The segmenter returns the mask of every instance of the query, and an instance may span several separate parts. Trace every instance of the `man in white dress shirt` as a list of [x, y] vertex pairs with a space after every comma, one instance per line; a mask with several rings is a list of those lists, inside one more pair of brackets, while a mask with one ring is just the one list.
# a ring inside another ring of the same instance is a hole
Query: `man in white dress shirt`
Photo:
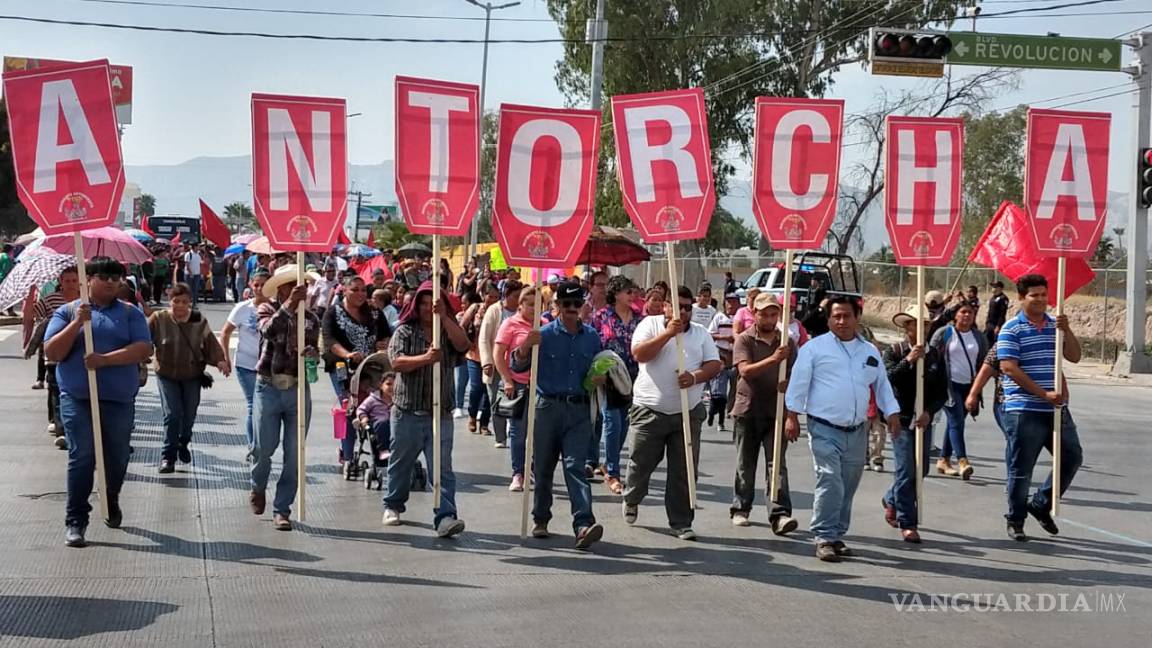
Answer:
[[887, 419], [890, 435], [894, 438], [900, 433], [899, 406], [889, 382], [883, 360], [875, 347], [857, 334], [861, 305], [850, 297], [834, 297], [829, 302], [828, 333], [815, 338], [800, 349], [786, 392], [787, 432], [791, 436], [799, 431], [798, 413], [806, 415], [816, 474], [811, 530], [817, 544], [816, 555], [821, 561], [836, 562], [853, 553], [842, 541], [849, 528], [853, 498], [865, 466], [868, 440], [868, 409], [871, 391], [875, 392], [877, 406]]

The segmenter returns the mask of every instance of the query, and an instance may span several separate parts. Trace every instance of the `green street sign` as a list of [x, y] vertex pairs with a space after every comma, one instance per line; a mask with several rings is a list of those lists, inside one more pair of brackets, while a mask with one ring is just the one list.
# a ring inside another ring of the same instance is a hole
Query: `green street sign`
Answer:
[[983, 66], [1108, 71], [1121, 71], [1122, 43], [1117, 40], [1103, 39], [978, 33], [974, 32], [948, 32], [947, 36], [952, 42], [952, 49], [945, 59], [951, 64]]

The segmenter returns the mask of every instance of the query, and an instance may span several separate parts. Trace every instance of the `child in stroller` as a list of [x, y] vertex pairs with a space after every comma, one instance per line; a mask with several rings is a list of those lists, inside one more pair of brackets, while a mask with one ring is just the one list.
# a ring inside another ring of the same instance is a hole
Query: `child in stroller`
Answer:
[[[349, 407], [357, 433], [358, 455], [371, 455], [371, 463], [363, 462], [365, 488], [381, 490], [390, 456], [390, 411], [393, 399], [394, 374], [388, 365], [386, 353], [376, 353], [364, 361], [355, 373], [352, 383], [352, 391], [354, 398]], [[418, 460], [413, 473], [411, 489], [420, 491], [427, 490], [427, 476]]]

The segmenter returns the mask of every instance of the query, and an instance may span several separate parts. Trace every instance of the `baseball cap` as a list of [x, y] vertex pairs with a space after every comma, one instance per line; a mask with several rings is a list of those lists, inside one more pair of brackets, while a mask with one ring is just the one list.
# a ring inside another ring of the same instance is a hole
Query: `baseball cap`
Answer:
[[558, 301], [575, 300], [584, 301], [585, 297], [585, 292], [583, 288], [578, 282], [566, 281], [557, 285], [554, 292], [555, 299]]
[[944, 303], [945, 298], [942, 292], [938, 290], [931, 290], [926, 293], [924, 299], [925, 304], [934, 304], [939, 305]]
[[755, 300], [753, 308], [757, 312], [766, 308], [774, 307], [780, 310], [781, 306], [775, 295], [771, 293], [761, 293]]

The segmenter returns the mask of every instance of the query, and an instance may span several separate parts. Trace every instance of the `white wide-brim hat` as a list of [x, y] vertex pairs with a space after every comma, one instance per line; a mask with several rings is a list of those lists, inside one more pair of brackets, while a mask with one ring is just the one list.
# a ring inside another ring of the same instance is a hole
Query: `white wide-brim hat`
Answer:
[[[296, 284], [298, 279], [298, 266], [295, 264], [290, 264], [279, 267], [276, 271], [265, 283], [262, 290], [264, 297], [271, 299], [276, 299], [279, 289], [286, 284]], [[315, 272], [308, 271], [304, 274], [307, 282], [315, 282], [321, 279], [320, 275]]]

